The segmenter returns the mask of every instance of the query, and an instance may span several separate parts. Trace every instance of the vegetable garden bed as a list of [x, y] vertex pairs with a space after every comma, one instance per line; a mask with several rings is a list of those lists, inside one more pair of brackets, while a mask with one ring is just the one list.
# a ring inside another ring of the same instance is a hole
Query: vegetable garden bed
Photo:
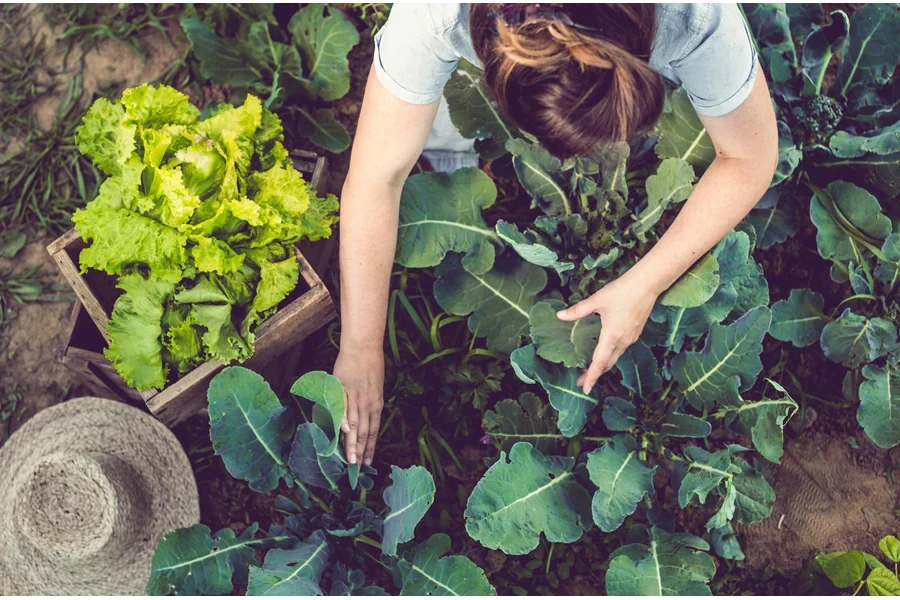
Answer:
[[[154, 415], [171, 428], [205, 407], [206, 390], [212, 377], [226, 365], [220, 361], [207, 361], [164, 388], [141, 391], [130, 388], [103, 354], [108, 342], [107, 325], [115, 302], [122, 292], [115, 287], [115, 278], [94, 269], [82, 274], [77, 257], [85, 245], [77, 231], [73, 228], [52, 242], [47, 248], [79, 300], [72, 313], [61, 355], [64, 364], [79, 374], [88, 386], [97, 391], [124, 401], [142, 401]], [[294, 291], [280, 303], [278, 311], [259, 326], [253, 355], [245, 363], [249, 368], [261, 369], [289, 351], [306, 337], [336, 318], [336, 312], [330, 294], [303, 251], [313, 256], [322, 273], [332, 246], [328, 239], [314, 244], [307, 242], [297, 244], [295, 250], [300, 269], [300, 281]], [[322, 192], [326, 184], [326, 159], [304, 151], [292, 153], [295, 166], [318, 192]]]

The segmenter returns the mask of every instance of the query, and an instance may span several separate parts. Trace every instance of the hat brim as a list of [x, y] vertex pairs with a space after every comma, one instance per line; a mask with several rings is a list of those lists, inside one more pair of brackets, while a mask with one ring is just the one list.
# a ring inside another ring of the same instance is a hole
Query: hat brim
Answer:
[[[152, 556], [158, 539], [169, 531], [198, 523], [200, 515], [197, 486], [188, 457], [174, 435], [159, 421], [138, 409], [115, 401], [91, 397], [84, 397], [67, 401], [41, 411], [14, 433], [0, 449], [0, 595], [142, 595], [149, 579]], [[127, 540], [128, 556], [118, 556], [116, 564], [103, 565], [89, 560], [76, 574], [62, 565], [36, 563], [32, 552], [25, 558], [14, 522], [14, 503], [40, 459], [58, 453], [86, 453], [113, 456], [127, 463], [140, 478], [147, 503], [146, 525], [133, 533], [135, 539]]]

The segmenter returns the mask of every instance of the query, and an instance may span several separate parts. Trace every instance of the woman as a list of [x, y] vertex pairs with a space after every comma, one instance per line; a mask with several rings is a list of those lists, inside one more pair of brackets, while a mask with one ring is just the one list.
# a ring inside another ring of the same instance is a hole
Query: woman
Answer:
[[658, 118], [664, 102], [663, 77], [685, 88], [718, 153], [665, 235], [633, 268], [591, 296], [558, 314], [569, 322], [597, 312], [603, 327], [591, 362], [578, 381], [586, 393], [640, 335], [657, 297], [727, 234], [753, 207], [769, 185], [777, 162], [777, 129], [765, 78], [760, 75], [755, 49], [737, 5], [714, 4], [606, 5], [396, 4], [386, 25], [379, 33], [342, 196], [340, 254], [342, 335], [334, 372], [347, 390], [347, 412], [343, 427], [348, 461], [371, 464], [380, 423], [384, 380], [383, 341], [402, 185], [424, 147], [444, 86], [461, 57], [484, 67], [486, 81], [507, 119], [534, 136], [559, 158], [588, 153], [648, 131]]

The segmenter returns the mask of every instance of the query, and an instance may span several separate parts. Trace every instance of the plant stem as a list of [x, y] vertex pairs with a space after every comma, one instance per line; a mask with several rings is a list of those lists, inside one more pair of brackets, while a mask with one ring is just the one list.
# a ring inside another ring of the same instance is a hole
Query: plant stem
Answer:
[[861, 580], [852, 595], [853, 596], [857, 596], [862, 587], [865, 582], [865, 580]]
[[380, 551], [383, 549], [380, 543], [372, 539], [365, 535], [358, 535], [353, 539], [362, 543], [377, 549]]
[[300, 489], [306, 493], [308, 497], [314, 501], [317, 504], [327, 513], [333, 512], [331, 508], [318, 496], [299, 480], [295, 478], [294, 482]]

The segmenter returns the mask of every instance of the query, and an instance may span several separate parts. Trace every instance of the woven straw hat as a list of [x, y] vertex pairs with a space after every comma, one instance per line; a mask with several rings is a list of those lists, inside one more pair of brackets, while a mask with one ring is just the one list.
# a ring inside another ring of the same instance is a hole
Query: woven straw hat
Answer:
[[152, 555], [158, 538], [172, 529], [191, 526], [199, 521], [199, 504], [197, 487], [188, 458], [174, 435], [151, 416], [119, 402], [97, 398], [77, 398], [43, 410], [12, 435], [0, 449], [0, 595], [143, 595], [150, 573]]

